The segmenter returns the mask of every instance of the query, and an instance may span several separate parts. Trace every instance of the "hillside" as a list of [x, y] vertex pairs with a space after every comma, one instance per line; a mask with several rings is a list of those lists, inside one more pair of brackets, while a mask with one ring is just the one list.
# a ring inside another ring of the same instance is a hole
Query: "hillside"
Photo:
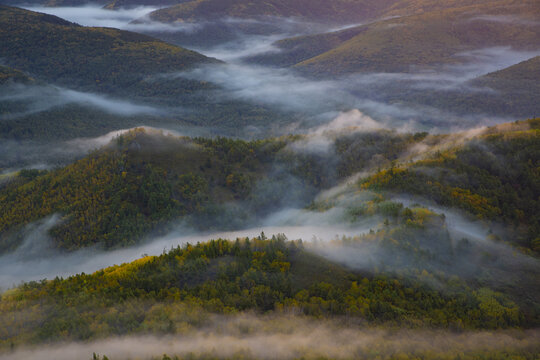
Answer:
[[[397, 104], [405, 108], [414, 109], [423, 117], [431, 111], [436, 112], [424, 122], [429, 127], [438, 122], [441, 115], [454, 113], [455, 117], [450, 124], [456, 124], [470, 117], [478, 119], [499, 117], [520, 118], [536, 117], [540, 110], [539, 91], [538, 87], [539, 77], [537, 58], [533, 58], [526, 61], [492, 73], [486, 74], [486, 70], [474, 63], [464, 66], [465, 73], [458, 71], [454, 72], [422, 71], [411, 74], [390, 73], [353, 75], [351, 83], [359, 82], [351, 87], [354, 94], [359, 98], [369, 99], [387, 104]], [[477, 73], [466, 74], [468, 66], [474, 69], [479, 69]], [[344, 77], [342, 83], [348, 85], [348, 78]], [[287, 57], [285, 53], [282, 60], [287, 62]], [[470, 126], [476, 126], [472, 122]]]
[[[230, 140], [204, 141], [197, 142], [149, 133], [143, 129], [118, 138], [111, 146], [64, 168], [36, 178], [28, 178], [21, 184], [15, 183], [7, 186], [2, 195], [2, 229], [4, 233], [3, 249], [18, 238], [9, 235], [8, 229], [16, 229], [22, 224], [48, 216], [58, 212], [65, 214], [65, 220], [51, 230], [57, 246], [68, 249], [75, 249], [100, 242], [107, 248], [130, 245], [157, 226], [182, 216], [195, 213], [210, 216], [218, 204], [228, 201], [246, 199], [255, 180], [264, 174], [266, 152], [275, 150], [264, 148], [264, 142], [248, 143]], [[36, 196], [44, 200], [33, 206]], [[276, 143], [277, 150], [282, 145]]]
[[26, 0], [22, 1], [18, 0], [1, 0], [0, 4], [3, 4], [13, 6], [26, 6], [30, 5], [35, 6], [37, 5], [51, 7], [69, 7], [88, 6], [88, 4], [98, 5], [113, 9], [114, 8], [126, 8], [140, 6], [153, 6], [157, 7], [176, 4], [187, 1], [185, 0], [108, 0], [95, 0], [90, 2], [86, 0]]
[[0, 86], [9, 83], [23, 83], [27, 84], [32, 82], [33, 80], [25, 74], [19, 70], [0, 65]]
[[[84, 90], [108, 93], [120, 93], [150, 95], [156, 92], [143, 80], [150, 75], [184, 70], [196, 65], [214, 61], [198, 53], [174, 46], [141, 34], [107, 28], [92, 28], [82, 27], [53, 16], [47, 15], [10, 7], [0, 6], [0, 50], [5, 63], [45, 81]], [[185, 80], [181, 92], [185, 93], [205, 87], [195, 82]], [[43, 41], [45, 33], [47, 41]]]
[[[311, 74], [326, 75], [340, 75], [358, 72], [409, 72], [413, 68], [421, 68], [460, 63], [462, 59], [457, 55], [466, 51], [499, 46], [510, 46], [515, 49], [534, 50], [540, 46], [538, 41], [540, 28], [536, 20], [540, 17], [535, 1], [519, 2], [519, 7], [516, 1], [497, 1], [462, 5], [460, 1], [455, 7], [449, 6], [452, 2], [444, 2], [447, 6], [431, 8], [420, 6], [421, 11], [409, 10], [414, 14], [379, 21], [334, 33], [308, 36], [279, 41], [275, 44], [282, 49], [284, 53], [268, 54], [257, 61], [285, 65], [295, 65], [298, 69]], [[391, 12], [385, 15], [396, 15]]]
[[495, 4], [493, 5], [504, 4], [510, 6], [518, 3], [511, 0], [496, 1], [490, 0], [451, 0], [442, 2], [435, 0], [399, 0], [385, 8], [384, 16], [398, 16], [419, 14], [427, 12], [440, 11], [453, 8], [460, 8], [478, 5]]
[[[296, 138], [261, 140], [248, 142], [221, 138], [215, 140], [180, 138], [141, 128], [120, 137], [108, 146], [70, 165], [37, 177], [20, 176], [0, 190], [2, 250], [18, 246], [21, 240], [18, 232], [26, 224], [57, 213], [62, 214], [65, 220], [57, 224], [51, 231], [56, 246], [71, 250], [98, 243], [110, 248], [132, 244], [159, 226], [166, 232], [166, 222], [191, 215], [190, 224], [198, 228], [213, 228], [241, 226], [283, 206], [283, 201], [298, 205], [307, 204], [317, 190], [333, 186], [340, 180], [367, 166], [374, 155], [385, 161], [396, 159], [400, 151], [414, 140], [413, 136], [388, 133], [359, 135], [351, 139], [343, 139], [343, 158], [336, 162], [333, 154], [321, 155], [293, 151], [286, 146]], [[371, 149], [362, 148], [362, 144], [372, 144], [375, 140], [379, 144]], [[227, 208], [225, 204], [239, 202], [241, 206]]]
[[511, 116], [537, 116], [540, 112], [540, 71], [540, 57], [535, 57], [528, 60], [501, 70], [478, 77], [467, 82], [468, 85], [474, 88], [488, 90], [469, 93], [449, 92], [444, 97], [440, 94], [424, 94], [420, 96], [427, 103], [438, 103], [440, 107], [450, 111], [455, 110], [466, 113], [476, 108], [487, 114], [507, 114]]
[[372, 17], [379, 13], [382, 8], [396, 1], [391, 0], [377, 1], [361, 0], [353, 1], [339, 0], [333, 1], [315, 0], [295, 0], [291, 1], [279, 0], [250, 1], [240, 0], [195, 0], [182, 3], [168, 8], [155, 11], [150, 15], [152, 19], [165, 22], [184, 21], [193, 21], [212, 20], [229, 17], [236, 18], [256, 18], [265, 16], [284, 17], [293, 17], [308, 21], [342, 23], [346, 23], [358, 21]]
[[[357, 235], [337, 237], [326, 241], [288, 241], [285, 235], [230, 240], [218, 239], [166, 249], [162, 253], [86, 274], [25, 283], [0, 295], [0, 322], [9, 326], [0, 328], [0, 352], [15, 350], [24, 345], [72, 341], [90, 341], [128, 335], [188, 336], [206, 329], [241, 323], [242, 316], [268, 317], [284, 325], [282, 317], [344, 322], [356, 326], [451, 330], [457, 333], [482, 330], [518, 332], [540, 325], [538, 273], [538, 217], [524, 214], [538, 214], [540, 139], [540, 121], [535, 119], [467, 132], [442, 135], [404, 134], [384, 130], [362, 131], [351, 128], [257, 141], [179, 137], [141, 128], [120, 136], [104, 148], [67, 167], [51, 171], [22, 170], [0, 189], [2, 245], [4, 251], [17, 247], [25, 232], [20, 228], [41, 218], [51, 226], [50, 233], [56, 247], [71, 250], [99, 243], [105, 250], [132, 244], [154, 229], [154, 235], [168, 231], [167, 222], [183, 219], [196, 228], [240, 228], [257, 215], [285, 208], [295, 192], [304, 192], [294, 206], [305, 205], [303, 216], [326, 216], [345, 226], [360, 226]], [[506, 351], [533, 360], [539, 342], [533, 341], [520, 350], [510, 347]], [[437, 353], [408, 349], [407, 353], [432, 359]], [[470, 356], [492, 358], [491, 346]], [[326, 152], [312, 148], [324, 139], [331, 142]], [[241, 327], [242, 336], [257, 330]]]
[[539, 90], [539, 84], [538, 80], [540, 65], [540, 56], [538, 56], [525, 61], [502, 70], [490, 73], [475, 80], [473, 83], [478, 86], [488, 86], [497, 90], [503, 91], [514, 90], [520, 92], [522, 96], [528, 93], [538, 98]]
[[[531, 121], [502, 132], [484, 139], [470, 140], [465, 147], [458, 146], [457, 157], [443, 153], [437, 157], [406, 165], [405, 169], [424, 169], [431, 166], [435, 175], [423, 176], [423, 172], [404, 172], [386, 169], [392, 164], [400, 164], [402, 157], [415, 147], [436, 149], [448, 141], [449, 136], [427, 136], [423, 134], [403, 134], [382, 131], [330, 134], [331, 146], [328, 152], [309, 151], [311, 137], [294, 137], [247, 142], [222, 138], [216, 140], [179, 138], [142, 129], [123, 135], [106, 147], [66, 167], [43, 174], [16, 177], [0, 190], [0, 227], [3, 252], [18, 247], [25, 225], [59, 213], [63, 219], [50, 230], [55, 246], [71, 250], [95, 244], [111, 248], [133, 244], [156, 228], [167, 231], [166, 223], [183, 218], [194, 228], [236, 228], [265, 216], [285, 206], [307, 206], [319, 191], [332, 188], [353, 174], [375, 168], [385, 169], [372, 180], [364, 179], [367, 189], [388, 189], [410, 195], [419, 195], [438, 203], [464, 210], [487, 221], [504, 223], [507, 232], [502, 237], [526, 250], [538, 251], [538, 218], [522, 215], [538, 212], [538, 200], [532, 195], [539, 190], [534, 175], [538, 152], [538, 121]], [[512, 171], [503, 171], [500, 162], [491, 160], [494, 155], [510, 164]], [[385, 179], [400, 175], [401, 182], [387, 184]], [[455, 174], [440, 181], [438, 174]], [[480, 145], [493, 151], [477, 152]], [[532, 127], [526, 133], [520, 129]]]
[[[91, 339], [130, 334], [189, 334], [192, 330], [212, 325], [213, 317], [208, 314], [229, 314], [234, 321], [234, 315], [246, 311], [275, 314], [302, 314], [315, 318], [346, 317], [369, 323], [418, 327], [466, 329], [477, 328], [497, 329], [516, 326], [525, 327], [532, 325], [533, 319], [525, 318], [521, 309], [505, 295], [485, 287], [475, 288], [455, 279], [447, 282], [442, 276], [438, 279], [447, 286], [447, 291], [439, 291], [420, 280], [435, 276], [425, 270], [415, 279], [397, 278], [391, 275], [361, 273], [328, 261], [314, 253], [300, 242], [289, 242], [282, 234], [268, 239], [262, 234], [258, 238], [230, 241], [219, 239], [200, 244], [175, 248], [159, 256], [147, 256], [133, 262], [104, 269], [91, 274], [82, 274], [63, 279], [27, 283], [0, 296], [0, 320], [7, 325], [0, 330], [0, 348], [14, 347], [26, 343]], [[24, 320], [14, 314], [21, 311], [25, 313]]]
[[52, 16], [0, 5], [0, 51], [4, 65], [22, 72], [36, 81], [31, 87], [15, 86], [10, 82], [2, 85], [1, 93], [11, 94], [0, 99], [0, 117], [15, 121], [3, 122], [0, 137], [12, 140], [30, 140], [47, 141], [100, 135], [110, 131], [141, 125], [203, 127], [199, 132], [242, 135], [238, 133], [247, 126], [277, 126], [282, 122], [295, 120], [294, 115], [261, 105], [220, 95], [222, 89], [211, 83], [167, 74], [187, 71], [196, 67], [220, 62], [197, 53], [141, 34], [109, 28], [83, 27]]
[[461, 208], [480, 219], [491, 220], [498, 219], [510, 224], [514, 231], [508, 238], [514, 244], [538, 253], [540, 249], [540, 217], [526, 215], [540, 213], [539, 203], [536, 194], [540, 193], [538, 160], [540, 156], [540, 124], [537, 118], [528, 122], [530, 126], [518, 127], [511, 131], [502, 126], [488, 129], [463, 145], [440, 150], [424, 159], [384, 170], [360, 180], [359, 188], [377, 191], [386, 191], [419, 196], [443, 206]]
[[540, 360], [540, 74], [540, 0], [95, 0], [0, 0], [0, 360]]

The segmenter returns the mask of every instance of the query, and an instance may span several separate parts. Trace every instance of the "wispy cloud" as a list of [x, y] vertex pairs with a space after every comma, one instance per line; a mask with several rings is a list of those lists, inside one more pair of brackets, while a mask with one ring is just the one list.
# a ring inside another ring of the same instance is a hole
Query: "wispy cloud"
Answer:
[[0, 116], [0, 120], [5, 120], [19, 117], [71, 104], [75, 104], [104, 111], [111, 114], [123, 116], [131, 116], [141, 114], [147, 114], [158, 115], [164, 112], [161, 110], [150, 106], [135, 104], [125, 100], [115, 99], [96, 94], [77, 91], [55, 86], [45, 86], [13, 84], [8, 86], [0, 97], [0, 102], [11, 102], [19, 104], [25, 109], [17, 113], [12, 113]]
[[19, 349], [4, 356], [4, 360], [19, 360], [32, 358], [65, 360], [77, 358], [90, 359], [93, 353], [102, 354], [116, 360], [139, 359], [151, 359], [162, 356], [162, 354], [197, 357], [228, 358], [239, 356], [246, 358], [283, 360], [288, 359], [320, 357], [338, 359], [364, 358], [363, 354], [373, 354], [375, 348], [378, 358], [391, 358], [397, 353], [411, 353], [423, 358], [425, 354], [441, 354], [441, 357], [456, 357], [471, 353], [476, 354], [485, 351], [534, 351], [535, 340], [539, 335], [537, 330], [528, 330], [523, 332], [505, 331], [467, 331], [460, 333], [452, 333], [446, 330], [422, 329], [401, 329], [367, 326], [339, 321], [311, 319], [294, 315], [256, 316], [249, 313], [230, 316], [214, 316], [205, 322], [205, 328], [189, 331], [181, 336], [137, 336], [108, 339], [86, 343], [80, 342], [47, 345]]
[[110, 27], [123, 29], [132, 21], [142, 17], [158, 9], [157, 7], [141, 6], [128, 9], [123, 8], [114, 10], [109, 10], [97, 5], [87, 5], [79, 7], [61, 7], [29, 6], [24, 8], [29, 10], [54, 15], [69, 21], [85, 26]]
[[480, 15], [469, 18], [467, 21], [473, 22], [474, 21], [480, 21], [501, 23], [510, 24], [522, 25], [529, 26], [535, 26], [540, 25], [540, 21], [527, 19], [518, 15]]

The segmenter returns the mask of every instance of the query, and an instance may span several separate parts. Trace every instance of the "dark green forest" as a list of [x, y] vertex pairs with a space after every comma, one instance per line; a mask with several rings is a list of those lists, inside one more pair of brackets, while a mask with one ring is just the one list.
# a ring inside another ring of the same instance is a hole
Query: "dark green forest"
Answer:
[[[260, 105], [217, 96], [218, 86], [208, 82], [189, 79], [178, 74], [200, 66], [221, 62], [198, 53], [142, 34], [110, 28], [84, 27], [51, 15], [0, 5], [0, 51], [3, 60], [0, 81], [0, 92], [25, 94], [25, 87], [17, 87], [12, 85], [56, 86], [92, 94], [109, 95], [115, 99], [124, 100], [161, 109], [161, 113], [144, 117], [140, 115], [113, 115], [92, 107], [73, 105], [36, 112], [25, 101], [0, 100], [0, 117], [11, 120], [1, 122], [0, 137], [11, 139], [32, 139], [43, 141], [95, 135], [97, 131], [91, 126], [98, 126], [107, 132], [144, 123], [148, 125], [168, 124], [175, 126], [206, 126], [208, 131], [220, 129], [225, 133], [237, 132], [239, 127], [268, 125], [272, 121], [276, 126], [281, 122], [294, 120], [296, 116]], [[88, 59], [93, 59], [89, 67]], [[54, 131], [55, 127], [63, 131]]]
[[[382, 274], [361, 274], [325, 260], [304, 249], [302, 242], [287, 241], [283, 234], [269, 239], [262, 234], [258, 238], [230, 241], [221, 239], [172, 249], [160, 255], [142, 258], [132, 263], [112, 267], [90, 274], [81, 274], [63, 279], [27, 283], [2, 295], [0, 305], [2, 322], [8, 325], [0, 332], [3, 347], [13, 342], [39, 342], [53, 340], [84, 340], [115, 335], [145, 332], [174, 333], [186, 327], [204, 325], [207, 313], [230, 314], [251, 310], [261, 314], [269, 312], [302, 314], [317, 318], [336, 316], [357, 317], [374, 324], [397, 324], [410, 327], [432, 326], [459, 329], [487, 328], [491, 329], [533, 325], [535, 320], [525, 317], [520, 307], [507, 296], [484, 287], [474, 288], [456, 280], [447, 281], [448, 290], [439, 291], [418, 280]], [[25, 308], [25, 320], [22, 324], [14, 314]], [[424, 269], [419, 276], [432, 276]]]
[[[487, 134], [444, 150], [437, 150], [422, 160], [410, 162], [400, 160], [403, 153], [413, 144], [429, 142], [434, 149], [448, 141], [448, 136], [434, 136], [426, 138], [426, 134], [401, 134], [390, 132], [362, 133], [336, 136], [332, 151], [325, 154], [294, 150], [293, 146], [307, 140], [301, 136], [251, 141], [226, 139], [180, 138], [142, 129], [120, 136], [109, 145], [70, 165], [53, 171], [37, 173], [33, 176], [17, 176], [4, 183], [0, 191], [2, 251], [15, 248], [19, 242], [17, 233], [25, 224], [59, 213], [63, 220], [50, 231], [55, 243], [59, 247], [71, 250], [98, 243], [110, 248], [133, 244], [157, 228], [166, 231], [166, 223], [185, 217], [192, 226], [202, 228], [241, 226], [280, 208], [285, 198], [294, 199], [294, 206], [308, 206], [318, 192], [335, 186], [344, 179], [377, 163], [374, 174], [360, 180], [359, 188], [383, 192], [388, 191], [420, 196], [441, 205], [462, 209], [477, 218], [506, 224], [508, 241], [527, 251], [538, 252], [538, 218], [524, 215], [537, 213], [539, 188], [537, 171], [539, 155], [538, 140], [538, 119], [494, 129]], [[240, 204], [235, 209], [224, 206], [229, 203]]]
[[539, 84], [540, 9], [534, 0], [101, 0], [91, 4], [81, 0], [0, 0], [0, 359], [109, 360], [347, 360], [539, 360], [540, 348], [540, 151]]

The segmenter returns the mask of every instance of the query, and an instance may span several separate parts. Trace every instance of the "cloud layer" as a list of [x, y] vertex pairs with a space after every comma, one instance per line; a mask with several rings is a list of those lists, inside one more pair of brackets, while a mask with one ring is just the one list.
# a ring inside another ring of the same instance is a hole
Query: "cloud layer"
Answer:
[[163, 354], [183, 356], [199, 356], [204, 355], [220, 358], [228, 358], [240, 355], [244, 358], [271, 359], [282, 360], [300, 358], [332, 358], [337, 359], [374, 357], [388, 359], [400, 353], [419, 354], [443, 354], [453, 356], [486, 351], [514, 351], [525, 350], [532, 351], [537, 344], [538, 330], [530, 330], [517, 333], [510, 331], [467, 331], [463, 333], [453, 333], [441, 330], [387, 329], [380, 327], [368, 327], [353, 323], [316, 320], [292, 316], [257, 316], [243, 314], [229, 317], [213, 317], [210, 323], [204, 329], [191, 331], [181, 336], [146, 336], [114, 338], [88, 343], [74, 343], [50, 345], [35, 348], [21, 349], [1, 357], [6, 360], [19, 360], [32, 358], [65, 360], [77, 358], [82, 359], [90, 359], [94, 353], [105, 355], [116, 360], [159, 358]]
[[0, 97], [0, 102], [19, 104], [24, 109], [19, 112], [7, 114], [0, 116], [0, 120], [7, 120], [71, 104], [75, 104], [103, 111], [114, 115], [129, 116], [144, 114], [158, 115], [164, 113], [160, 110], [150, 106], [135, 104], [125, 100], [114, 99], [96, 94], [77, 91], [55, 86], [40, 86], [16, 84], [12, 84], [2, 90], [6, 90]]

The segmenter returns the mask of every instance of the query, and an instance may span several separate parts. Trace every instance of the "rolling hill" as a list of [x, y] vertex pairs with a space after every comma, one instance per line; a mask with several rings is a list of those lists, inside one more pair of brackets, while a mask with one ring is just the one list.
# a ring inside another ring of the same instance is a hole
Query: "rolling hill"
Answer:
[[[319, 191], [330, 189], [354, 174], [383, 167], [380, 174], [364, 180], [366, 189], [392, 191], [425, 198], [438, 204], [457, 208], [488, 222], [503, 222], [507, 231], [502, 235], [507, 241], [528, 251], [538, 252], [538, 219], [523, 216], [538, 211], [538, 201], [533, 195], [539, 186], [534, 178], [538, 152], [538, 120], [530, 121], [516, 125], [493, 129], [487, 138], [475, 137], [445, 152], [439, 151], [418, 162], [403, 162], [403, 155], [415, 148], [437, 149], [452, 139], [465, 135], [400, 134], [386, 131], [354, 132], [350, 135], [338, 133], [331, 135], [332, 145], [329, 152], [309, 151], [311, 136], [249, 141], [224, 139], [181, 138], [140, 129], [119, 137], [108, 146], [72, 164], [54, 171], [27, 176], [25, 172], [4, 184], [0, 192], [0, 227], [3, 252], [16, 248], [22, 240], [25, 225], [59, 213], [62, 219], [50, 230], [55, 246], [70, 250], [97, 244], [112, 248], [133, 244], [153, 230], [167, 231], [167, 223], [183, 219], [196, 228], [234, 228], [261, 218], [285, 206], [307, 206]], [[430, 169], [436, 175], [424, 176], [423, 169]], [[490, 150], [478, 152], [478, 147]], [[437, 174], [456, 174], [447, 177]], [[500, 167], [507, 162], [512, 166]]]
[[[89, 19], [107, 13], [102, 20], [145, 32], [83, 26], [52, 16], [0, 4], [0, 359], [185, 360], [313, 360], [336, 359], [391, 360], [537, 360], [540, 353], [540, 115], [540, 7], [537, 0], [100, 0], [83, 8], [81, 0], [31, 0], [25, 5], [77, 6], [60, 10]], [[168, 6], [126, 25], [141, 5]], [[229, 64], [183, 47], [194, 45], [202, 52], [230, 59]]]
[[[194, 66], [215, 61], [195, 52], [171, 45], [147, 36], [130, 32], [106, 28], [88, 28], [74, 24], [53, 16], [5, 6], [0, 6], [0, 50], [5, 63], [44, 81], [85, 90], [99, 91], [106, 93], [127, 93], [148, 95], [152, 92], [144, 82], [145, 77], [162, 73], [185, 70]], [[203, 88], [200, 83], [186, 81], [180, 92], [184, 93]]]
[[538, 70], [540, 67], [540, 56], [538, 56], [504, 69], [484, 75], [484, 76], [474, 80], [473, 83], [479, 86], [488, 86], [495, 89], [503, 91], [510, 89], [522, 92], [522, 95], [529, 93], [538, 96], [539, 92], [538, 75]]
[[[532, 326], [535, 320], [524, 316], [523, 309], [506, 295], [484, 287], [474, 287], [454, 278], [450, 280], [425, 270], [414, 278], [404, 278], [382, 272], [359, 272], [316, 254], [309, 245], [288, 241], [284, 235], [273, 236], [270, 240], [262, 234], [259, 238], [229, 240], [217, 239], [205, 243], [175, 248], [158, 256], [147, 256], [133, 262], [103, 269], [94, 273], [27, 283], [0, 296], [0, 318], [6, 326], [0, 330], [0, 350], [30, 343], [37, 344], [62, 340], [86, 341], [94, 339], [131, 334], [153, 334], [161, 336], [176, 334], [189, 335], [191, 331], [213, 325], [215, 314], [222, 314], [233, 320], [235, 315], [245, 312], [290, 317], [294, 314], [320, 319], [331, 318], [355, 320], [374, 325], [425, 327], [463, 331], [469, 329], [495, 329]], [[444, 291], [423, 282], [436, 277]], [[15, 315], [24, 310], [25, 318]]]
[[289, 65], [311, 74], [331, 76], [362, 72], [408, 72], [414, 69], [439, 66], [443, 64], [458, 64], [462, 62], [460, 55], [468, 51], [489, 47], [506, 46], [524, 50], [537, 50], [540, 46], [538, 41], [540, 28], [538, 8], [534, 1], [519, 2], [509, 1], [490, 2], [450, 2], [441, 8], [420, 7], [422, 11], [407, 10], [414, 14], [392, 18], [392, 12], [387, 14], [390, 18], [333, 33], [328, 33], [288, 39], [279, 41], [275, 45], [282, 49], [281, 53], [269, 54], [256, 60], [269, 64]]
[[117, 8], [124, 7], [126, 8], [140, 6], [153, 6], [157, 7], [177, 4], [186, 0], [116, 0], [112, 1], [108, 0], [96, 0], [90, 2], [86, 0], [26, 0], [22, 1], [18, 0], [2, 0], [0, 3], [11, 6], [26, 6], [30, 5], [34, 6], [37, 5], [51, 7], [71, 7], [86, 6], [90, 4], [103, 6], [109, 8]]
[[[486, 114], [516, 116], [523, 116], [536, 117], [540, 112], [540, 90], [539, 81], [540, 57], [535, 57], [507, 68], [484, 75], [468, 81], [467, 85], [477, 89], [483, 89], [484, 91], [458, 93], [454, 92], [445, 94], [444, 100], [439, 102], [441, 108], [459, 110], [464, 114], [474, 109], [478, 109]], [[435, 95], [424, 95], [423, 96], [425, 102], [434, 101]]]
[[[0, 6], [0, 51], [4, 65], [21, 72], [36, 81], [30, 84], [24, 84], [20, 81], [12, 81], [2, 84], [2, 93], [11, 95], [0, 102], [0, 116], [11, 121], [2, 123], [2, 132], [0, 137], [12, 140], [32, 140], [47, 141], [53, 139], [95, 136], [110, 131], [144, 124], [152, 126], [181, 126], [205, 128], [200, 132], [240, 135], [238, 130], [250, 126], [267, 126], [294, 120], [295, 116], [266, 106], [220, 96], [221, 89], [215, 84], [174, 75], [200, 66], [222, 63], [197, 53], [141, 34], [109, 28], [95, 28], [79, 26], [57, 17], [7, 6]], [[52, 131], [53, 138], [49, 137], [53, 128], [65, 126], [70, 131]], [[49, 102], [43, 103], [43, 98], [49, 98]], [[65, 107], [66, 98], [71, 99]]]
[[[374, 155], [382, 159], [396, 159], [400, 151], [414, 140], [413, 136], [388, 133], [368, 134], [344, 141], [347, 155], [338, 161], [333, 160], [333, 154], [322, 155], [292, 151], [286, 147], [296, 138], [247, 141], [225, 139], [180, 138], [141, 128], [120, 137], [110, 145], [66, 167], [33, 177], [16, 177], [2, 189], [2, 250], [12, 249], [20, 244], [20, 236], [25, 224], [60, 212], [66, 218], [51, 230], [55, 246], [72, 250], [98, 243], [110, 248], [133, 244], [159, 226], [166, 232], [168, 222], [184, 218], [195, 228], [232, 228], [247, 223], [278, 209], [285, 204], [306, 206], [317, 191], [334, 185], [341, 179], [367, 166]], [[369, 144], [375, 141], [379, 144], [371, 149], [362, 148], [361, 143]], [[31, 205], [37, 197], [42, 198], [39, 204]], [[225, 206], [230, 203], [239, 203], [238, 207]]]
[[267, 16], [280, 17], [291, 17], [309, 21], [339, 23], [355, 22], [376, 16], [386, 5], [396, 2], [392, 0], [374, 1], [364, 0], [350, 1], [342, 0], [330, 1], [318, 0], [314, 1], [302, 0], [285, 1], [281, 0], [265, 0], [248, 2], [244, 0], [195, 0], [182, 3], [168, 8], [155, 11], [149, 16], [153, 19], [164, 22], [214, 20], [228, 17], [235, 18], [255, 18]]

